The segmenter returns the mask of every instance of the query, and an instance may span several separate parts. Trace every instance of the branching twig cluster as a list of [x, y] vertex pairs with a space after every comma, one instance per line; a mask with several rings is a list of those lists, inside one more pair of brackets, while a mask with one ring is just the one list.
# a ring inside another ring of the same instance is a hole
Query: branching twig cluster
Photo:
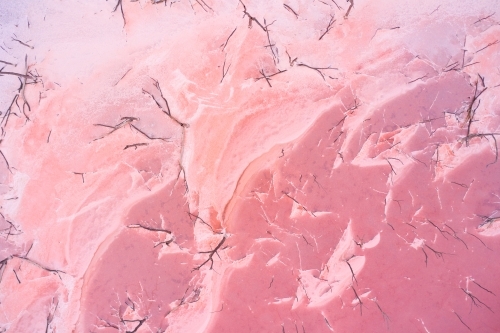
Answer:
[[200, 220], [202, 224], [204, 224], [210, 228], [212, 232], [214, 232], [215, 234], [215, 232], [211, 225], [204, 221], [199, 215], [195, 215], [189, 212], [188, 213], [188, 214], [190, 217], [194, 217], [196, 223], [196, 220]]
[[210, 261], [210, 270], [214, 269], [213, 268], [214, 260], [213, 262], [213, 257], [216, 253], [220, 260], [221, 259], [217, 251], [221, 248], [225, 241], [227, 236], [225, 235], [224, 234], [222, 238], [216, 247], [212, 250], [208, 251], [202, 251], [198, 253], [203, 254], [209, 254], [208, 258], [202, 263], [198, 266], [194, 268], [193, 267], [193, 271], [198, 270], [200, 270], [204, 265]]
[[347, 1], [351, 3], [350, 4], [346, 13], [344, 16], [344, 19], [347, 19], [354, 5], [353, 2], [355, 0], [349, 0]]
[[469, 297], [470, 297], [471, 301], [470, 314], [472, 311], [472, 305], [479, 307], [482, 305], [483, 305], [489, 310], [493, 313], [493, 310], [487, 305], [480, 300], [469, 291], [463, 288], [459, 288]]
[[[497, 162], [498, 160], [498, 148], [497, 141], [495, 136], [498, 135], [500, 135], [500, 133], [476, 133], [474, 134], [468, 134], [465, 139], [468, 145], [468, 142], [469, 140], [476, 137], [481, 138], [486, 138], [491, 137], [493, 140], [495, 148], [495, 160], [492, 162], [487, 164], [487, 166], [488, 166]], [[468, 130], [469, 132], [470, 126], [470, 125], [469, 125]]]
[[156, 99], [154, 95], [142, 88], [142, 92], [148, 95], [153, 99], [156, 104], [162, 111], [179, 125], [184, 128], [188, 128], [189, 124], [181, 122], [177, 118], [172, 115], [170, 108], [166, 99], [163, 94], [160, 86], [158, 80], [151, 78], [153, 81], [155, 86], [160, 94], [160, 96], [165, 104], [165, 108], [161, 105], [159, 101]]
[[230, 38], [231, 38], [237, 29], [237, 26], [231, 33], [227, 39], [226, 39], [225, 43], [221, 45], [222, 49], [223, 52], [228, 43]]
[[[0, 212], [0, 215], [5, 222], [9, 224], [9, 227], [4, 229], [2, 229], [1, 228], [0, 233], [6, 233], [5, 238], [7, 241], [10, 235], [14, 236], [22, 234], [22, 232], [19, 227], [15, 227], [14, 222], [7, 220], [4, 215]], [[15, 233], [12, 232], [14, 231]], [[1, 154], [1, 150], [0, 152]]]
[[[139, 128], [132, 123], [141, 119], [134, 117], [122, 117], [120, 122], [114, 126], [110, 125], [102, 124], [98, 123], [93, 125], [95, 126], [106, 127], [112, 130], [104, 135], [93, 140], [94, 141], [100, 140], [113, 133], [119, 129], [127, 125], [134, 129], [139, 133], [143, 135], [147, 138], [151, 140], [157, 140], [168, 141], [168, 138], [161, 138], [153, 137], [149, 135]], [[133, 144], [131, 145], [127, 145], [123, 150], [133, 147], [141, 146], [146, 144]]]
[[[443, 255], [445, 254], [450, 255], [454, 255], [450, 253], [446, 253], [444, 252], [438, 251], [432, 248], [426, 244], [423, 245], [426, 247], [434, 253], [437, 258], [441, 258], [444, 262], [444, 257]], [[427, 255], [424, 250], [424, 252], [426, 256], [426, 265], [427, 263]]]
[[116, 313], [113, 315], [118, 318], [119, 322], [116, 324], [106, 319], [99, 316], [97, 317], [101, 323], [96, 327], [110, 328], [114, 328], [120, 332], [131, 333], [136, 333], [145, 322], [149, 319], [149, 314], [143, 317], [138, 315], [138, 310], [135, 303], [127, 295], [127, 300], [125, 300], [125, 304], [132, 310], [133, 314], [134, 315], [128, 318], [136, 318], [134, 319], [125, 319], [121, 311], [112, 307]]
[[227, 68], [226, 70], [226, 56], [225, 54], [224, 61], [222, 71], [222, 77], [220, 81], [221, 84], [227, 74], [231, 65], [230, 63]]
[[269, 44], [264, 47], [270, 47], [273, 58], [274, 64], [276, 65], [279, 61], [277, 53], [277, 49], [275, 52], [275, 44], [272, 43], [271, 40], [269, 32], [269, 26], [271, 26], [276, 21], [270, 22], [272, 23], [267, 24], [265, 17], [264, 20], [264, 24], [260, 23], [258, 19], [250, 14], [247, 10], [246, 5], [240, 0], [238, 1], [242, 4], [243, 8], [244, 18], [246, 15], [249, 19], [248, 28], [252, 28], [252, 23], [255, 22], [266, 34], [267, 39]]
[[48, 333], [49, 328], [54, 318], [55, 313], [57, 310], [58, 305], [58, 301], [56, 300], [54, 304], [54, 299], [53, 299], [50, 307], [49, 312], [47, 316], [46, 323], [46, 328], [45, 333]]
[[[5, 130], [10, 116], [14, 115], [19, 117], [20, 116], [12, 111], [15, 104], [21, 114], [22, 113], [27, 121], [31, 121], [26, 111], [31, 111], [31, 107], [25, 95], [25, 90], [27, 85], [39, 83], [41, 80], [42, 84], [43, 82], [38, 74], [36, 70], [35, 71], [31, 71], [27, 61], [27, 54], [24, 60], [25, 66], [25, 70], [24, 74], [20, 73], [7, 71], [2, 71], [5, 66], [0, 69], [0, 76], [7, 75], [16, 76], [19, 80], [20, 85], [17, 92], [11, 102], [9, 106], [5, 112], [0, 112], [0, 115], [3, 115], [0, 121], [1, 135], [2, 138], [5, 134]], [[15, 65], [8, 62], [2, 62], [13, 66]], [[20, 98], [22, 101], [22, 107], [19, 102]]]
[[[15, 254], [11, 255], [1, 261], [0, 262], [0, 281], [1, 283], [3, 273], [8, 263], [8, 261], [14, 258], [18, 258], [19, 259], [27, 262], [37, 267], [50, 273], [53, 273], [57, 275], [62, 280], [60, 273], [65, 274], [66, 274], [64, 271], [50, 268], [36, 261], [29, 258], [28, 257], [29, 252], [30, 252], [33, 245], [33, 243], [28, 250], [25, 255]], [[16, 274], [19, 283], [20, 283], [19, 279]]]
[[478, 227], [480, 228], [484, 226], [500, 220], [500, 216], [489, 216], [477, 215], [477, 216], [482, 218], [483, 220], [483, 221]]

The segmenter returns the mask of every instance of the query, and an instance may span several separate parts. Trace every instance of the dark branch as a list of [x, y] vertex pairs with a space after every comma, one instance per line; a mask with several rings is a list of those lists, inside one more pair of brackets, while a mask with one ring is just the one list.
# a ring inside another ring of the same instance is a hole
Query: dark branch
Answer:
[[119, 6], [120, 8], [121, 14], [123, 19], [124, 25], [124, 26], [126, 25], [126, 21], [124, 13], [123, 8], [122, 0], [118, 0], [114, 9], [113, 8], [113, 13], [114, 11], [115, 13]]
[[334, 70], [338, 70], [338, 68], [333, 68], [329, 66], [327, 67], [322, 68], [320, 67], [316, 67], [310, 66], [306, 64], [302, 63], [298, 63], [297, 66], [300, 66], [309, 68], [316, 71], [320, 74], [324, 81], [325, 79], [325, 77], [321, 70], [326, 70], [330, 69]]
[[214, 250], [208, 251], [203, 251], [198, 253], [204, 253], [204, 254], [208, 253], [209, 255], [209, 257], [200, 265], [192, 269], [194, 270], [198, 270], [202, 267], [209, 261], [211, 262], [210, 269], [211, 271], [213, 268], [213, 263], [214, 265], [213, 256], [215, 254], [219, 255], [217, 253], [217, 252], [226, 240], [226, 236], [224, 235], [219, 243]]
[[134, 144], [126, 145], [124, 149], [125, 150], [129, 148], [135, 148], [136, 151], [137, 149], [137, 147], [142, 146], [146, 146], [150, 144], [147, 143], [138, 143]]
[[221, 44], [222, 48], [222, 50], [223, 52], [228, 43], [230, 38], [231, 38], [237, 29], [237, 27], [236, 27], [229, 36], [226, 41], [222, 46]]
[[329, 22], [324, 33], [320, 36], [319, 40], [320, 40], [332, 29], [333, 25], [334, 24], [336, 20], [335, 20], [333, 15], [330, 15], [330, 17], [331, 17]]
[[145, 226], [141, 224], [130, 224], [132, 225], [127, 225], [128, 228], [141, 228], [149, 231], [158, 232], [162, 232], [170, 234], [172, 233], [170, 230], [155, 228], [147, 226]]
[[464, 326], [468, 328], [469, 331], [472, 331], [470, 327], [467, 325], [465, 323], [459, 315], [454, 310], [453, 312]]

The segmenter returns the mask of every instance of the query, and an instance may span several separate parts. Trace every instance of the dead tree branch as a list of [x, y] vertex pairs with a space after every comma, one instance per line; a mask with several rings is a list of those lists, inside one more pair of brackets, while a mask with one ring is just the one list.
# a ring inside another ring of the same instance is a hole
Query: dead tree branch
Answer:
[[153, 81], [155, 86], [159, 92], [161, 97], [162, 98], [164, 103], [165, 103], [166, 109], [164, 109], [157, 99], [150, 93], [144, 89], [142, 89], [142, 92], [150, 96], [154, 101], [159, 108], [168, 116], [183, 128], [188, 128], [190, 124], [184, 123], [183, 123], [171, 114], [171, 111], [167, 101], [165, 97], [164, 97], [160, 86], [158, 80], [151, 78]]
[[298, 14], [288, 5], [287, 4], [283, 4], [284, 8], [291, 12], [292, 13], [297, 17], [295, 18], [298, 18]]
[[204, 224], [209, 227], [212, 231], [212, 232], [216, 233], [215, 232], [211, 225], [204, 221], [199, 215], [195, 215], [189, 212], [188, 211], [188, 214], [190, 217], [194, 217], [195, 218], [195, 222], [199, 219], [202, 223], [203, 224]]
[[247, 16], [248, 16], [249, 20], [248, 28], [251, 28], [252, 26], [252, 22], [256, 22], [261, 29], [265, 32], [266, 32], [267, 27], [264, 27], [255, 17], [248, 13], [246, 6], [241, 0], [238, 1], [243, 5], [244, 11], [243, 9], [244, 17]]
[[328, 24], [324, 33], [320, 36], [319, 40], [320, 40], [332, 29], [333, 25], [334, 24], [336, 20], [335, 20], [333, 15], [330, 15], [330, 20]]
[[316, 215], [312, 212], [311, 212], [303, 205], [299, 203], [296, 199], [292, 197], [287, 193], [283, 191], [282, 192], [282, 193], [293, 201], [300, 206], [307, 212], [309, 212], [312, 216], [316, 217]]
[[464, 326], [467, 327], [468, 330], [471, 331], [472, 331], [470, 327], [466, 324], [465, 323], [459, 315], [454, 310], [453, 312]]
[[489, 310], [493, 313], [494, 313], [492, 309], [487, 305], [480, 300], [469, 291], [464, 289], [465, 288], [460, 288], [471, 300], [471, 309], [469, 313], [471, 313], [472, 309], [472, 305], [477, 306], [475, 307], [480, 307], [480, 305], [483, 305]]
[[360, 313], [362, 316], [362, 311], [363, 303], [358, 295], [358, 294], [353, 286], [351, 284], [351, 287], [355, 295], [355, 296], [359, 303], [360, 307]]
[[315, 67], [302, 63], [298, 63], [297, 66], [300, 66], [309, 68], [313, 70], [314, 70], [320, 74], [323, 79], [323, 80], [327, 81], [325, 80], [325, 76], [322, 71], [323, 70], [330, 70], [328, 69], [334, 70], [338, 70], [338, 68], [334, 68], [329, 66], [327, 67]]
[[475, 113], [480, 103], [480, 99], [475, 109], [473, 107], [475, 103], [478, 99], [487, 89], [486, 87], [478, 93], [478, 80], [476, 80], [475, 85], [473, 97], [472, 97], [466, 112], [467, 114], [463, 124], [467, 124], [467, 134], [465, 139], [466, 145], [467, 147], [469, 143], [469, 141], [470, 131], [472, 123], [474, 120]]
[[126, 24], [126, 21], [123, 8], [122, 0], [117, 0], [116, 6], [114, 8], [112, 12], [116, 12], [119, 6], [120, 8], [121, 13], [123, 20], [123, 26], [127, 25]]
[[255, 77], [255, 81], [260, 81], [258, 80], [264, 79], [266, 80], [270, 88], [272, 86], [270, 82], [271, 78], [272, 77], [276, 75], [280, 74], [287, 71], [288, 70], [279, 70], [278, 72], [269, 75], [265, 74], [263, 69], [262, 69], [258, 72], [263, 76], [256, 78]]
[[225, 43], [221, 45], [222, 49], [223, 52], [228, 43], [230, 38], [231, 38], [237, 29], [237, 26], [231, 33], [225, 42]]
[[345, 15], [344, 14], [344, 19], [347, 19], [354, 5], [353, 2], [355, 0], [348, 0], [349, 3], [350, 1], [350, 6], [349, 6], [347, 11]]
[[214, 250], [208, 251], [204, 251], [198, 252], [204, 254], [209, 254], [209, 257], [201, 264], [193, 269], [193, 271], [196, 270], [200, 270], [200, 268], [204, 266], [206, 263], [210, 261], [211, 262], [210, 267], [210, 271], [211, 269], [212, 271], [214, 262], [213, 259], [214, 254], [216, 254], [220, 257], [217, 252], [224, 243], [226, 239], [226, 235], [223, 235], [222, 239], [220, 241]]

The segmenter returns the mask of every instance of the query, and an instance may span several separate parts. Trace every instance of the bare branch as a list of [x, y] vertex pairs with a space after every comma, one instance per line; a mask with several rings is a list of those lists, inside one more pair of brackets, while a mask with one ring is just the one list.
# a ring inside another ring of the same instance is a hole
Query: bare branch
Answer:
[[149, 231], [158, 232], [163, 232], [169, 234], [173, 233], [171, 231], [166, 229], [162, 229], [146, 226], [145, 226], [141, 224], [130, 224], [132, 225], [127, 225], [127, 228], [141, 228]]
[[500, 40], [495, 40], [495, 41], [488, 44], [484, 47], [476, 51], [475, 53], [477, 53], [489, 47], [497, 44], [500, 43]]
[[193, 271], [196, 270], [200, 270], [201, 266], [202, 267], [209, 261], [211, 262], [210, 269], [211, 270], [213, 269], [213, 265], [214, 263], [213, 258], [214, 254], [217, 254], [218, 256], [217, 252], [224, 243], [226, 239], [226, 235], [223, 235], [222, 239], [221, 240], [215, 248], [214, 250], [208, 251], [203, 251], [198, 253], [208, 253], [209, 255], [209, 257], [201, 264], [193, 269]]
[[331, 17], [329, 22], [324, 33], [320, 36], [319, 40], [320, 40], [332, 29], [333, 25], [334, 24], [336, 20], [335, 20], [333, 15], [330, 15], [330, 17]]
[[454, 310], [453, 312], [464, 326], [468, 328], [469, 331], [472, 331], [470, 327], [467, 325], [465, 323], [459, 315]]
[[355, 295], [355, 296], [359, 303], [360, 307], [360, 313], [362, 316], [362, 309], [363, 303], [358, 295], [358, 294], [353, 286], [351, 284], [351, 287]]
[[355, 0], [347, 0], [350, 2], [350, 6], [349, 6], [347, 11], [345, 15], [344, 14], [344, 19], [347, 19], [354, 5], [353, 2]]
[[485, 17], [478, 20], [473, 23], [474, 24], [478, 23], [491, 17], [496, 14], [495, 13], [495, 12]]
[[222, 46], [222, 50], [223, 52], [228, 43], [230, 38], [231, 38], [237, 29], [237, 26], [231, 33], [224, 44], [220, 46]]
[[322, 74], [322, 70], [326, 70], [330, 69], [334, 70], [338, 70], [338, 68], [333, 68], [329, 66], [327, 67], [315, 67], [302, 63], [298, 63], [297, 66], [307, 67], [308, 68], [312, 69], [316, 71], [320, 74], [324, 81], [325, 79], [325, 77], [323, 73]]
[[287, 4], [283, 4], [284, 8], [291, 12], [292, 13], [297, 17], [295, 18], [298, 18], [298, 14], [288, 5]]
[[116, 12], [116, 10], [117, 10], [119, 6], [120, 8], [121, 13], [123, 20], [123, 26], [127, 25], [126, 24], [126, 21], [124, 13], [123, 8], [122, 0], [117, 0], [116, 6], [114, 8], [112, 12]]
[[482, 289], [489, 293], [494, 295], [495, 296], [496, 296], [493, 292], [485, 288], [475, 281], [472, 281], [472, 282]]
[[137, 149], [137, 147], [142, 146], [146, 146], [150, 144], [147, 143], [138, 143], [134, 144], [126, 145], [124, 149], [125, 150], [129, 148], [135, 148], [136, 151]]

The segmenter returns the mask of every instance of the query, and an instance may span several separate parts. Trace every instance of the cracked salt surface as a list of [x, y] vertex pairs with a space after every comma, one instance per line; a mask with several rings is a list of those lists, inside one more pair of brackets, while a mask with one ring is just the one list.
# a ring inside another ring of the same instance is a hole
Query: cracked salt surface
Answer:
[[23, 0], [0, 4], [0, 92], [1, 119], [0, 166], [0, 332], [402, 332], [498, 332], [500, 266], [495, 259], [500, 250], [500, 186], [498, 154], [500, 30], [494, 2], [410, 1], [261, 1], [88, 1], [84, 3], [47, 0], [35, 3]]

